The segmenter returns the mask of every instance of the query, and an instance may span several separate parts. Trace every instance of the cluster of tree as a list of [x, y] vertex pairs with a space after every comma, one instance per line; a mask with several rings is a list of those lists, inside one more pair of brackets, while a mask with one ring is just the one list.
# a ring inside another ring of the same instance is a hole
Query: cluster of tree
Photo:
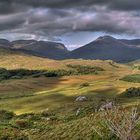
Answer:
[[85, 65], [86, 66], [80, 65], [69, 65], [71, 64], [67, 65], [67, 67], [72, 69], [78, 74], [97, 74], [99, 70], [100, 71], [104, 71], [104, 69], [100, 67], [93, 66], [89, 66]]
[[140, 87], [138, 88], [132, 87], [128, 89], [125, 89], [127, 90], [123, 92], [122, 95], [126, 97], [136, 97], [140, 96]]
[[0, 81], [10, 79], [20, 79], [26, 76], [30, 76], [38, 73], [41, 71], [35, 70], [31, 70], [23, 69], [9, 70], [2, 68], [0, 68]]
[[133, 67], [135, 69], [136, 69], [140, 70], [140, 66], [138, 65]]
[[69, 65], [67, 66], [71, 69], [67, 70], [62, 69], [56, 70], [35, 70], [21, 69], [9, 70], [2, 68], [0, 68], [0, 81], [4, 80], [13, 79], [20, 79], [27, 76], [30, 76], [35, 78], [36, 77], [44, 76], [47, 77], [58, 77], [65, 76], [76, 75], [93, 74], [97, 74], [98, 71], [103, 71], [103, 69], [99, 67], [82, 66], [78, 65]]

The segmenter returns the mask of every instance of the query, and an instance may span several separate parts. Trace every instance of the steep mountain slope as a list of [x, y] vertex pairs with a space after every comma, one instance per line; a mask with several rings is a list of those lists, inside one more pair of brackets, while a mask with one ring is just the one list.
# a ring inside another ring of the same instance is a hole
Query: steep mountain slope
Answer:
[[104, 37], [100, 37], [94, 41], [82, 47], [75, 50], [70, 53], [69, 58], [75, 58], [92, 59], [98, 59], [105, 60], [109, 59], [113, 60], [117, 62], [127, 62], [135, 60], [140, 58], [140, 48], [137, 47], [133, 45], [129, 45], [125, 43], [110, 36], [102, 36]]
[[50, 42], [44, 41], [28, 40], [16, 40], [18, 41], [13, 41], [12, 43], [13, 47], [11, 48], [25, 50], [29, 51], [33, 54], [43, 57], [45, 57], [53, 59], [61, 59], [65, 57], [66, 57], [67, 53], [68, 55], [68, 51], [67, 49], [64, 45], [60, 43]]

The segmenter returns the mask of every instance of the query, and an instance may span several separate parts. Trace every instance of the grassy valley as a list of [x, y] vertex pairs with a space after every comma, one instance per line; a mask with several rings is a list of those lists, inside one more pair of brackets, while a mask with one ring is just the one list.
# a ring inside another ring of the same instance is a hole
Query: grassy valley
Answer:
[[[15, 140], [25, 140], [32, 139], [30, 140], [63, 139], [67, 140], [71, 139], [78, 140], [78, 139], [85, 140], [102, 140], [100, 139], [109, 140], [118, 140], [118, 138], [109, 128], [104, 119], [105, 111], [97, 111], [102, 105], [108, 102], [113, 102], [121, 108], [118, 113], [115, 112], [119, 119], [121, 114], [125, 113], [129, 116], [132, 108], [137, 106], [139, 112], [139, 107], [140, 98], [138, 93], [137, 96], [129, 96], [136, 93], [137, 92], [131, 92], [130, 87], [139, 88], [140, 84], [139, 77], [140, 73], [139, 69], [133, 67], [139, 63], [135, 62], [130, 64], [122, 64], [116, 63], [110, 60], [103, 61], [101, 60], [84, 60], [80, 59], [76, 60], [73, 59], [57, 61], [30, 55], [9, 50], [1, 49], [0, 56], [1, 77], [0, 86], [0, 134], [0, 139], [10, 139], [11, 136]], [[77, 97], [81, 96], [87, 97], [85, 101], [76, 101]], [[139, 129], [137, 129], [136, 137], [139, 138]], [[124, 93], [130, 97], [122, 96]], [[126, 94], [128, 90], [130, 94]], [[137, 88], [136, 91], [140, 92]], [[112, 113], [110, 109], [110, 114]]]

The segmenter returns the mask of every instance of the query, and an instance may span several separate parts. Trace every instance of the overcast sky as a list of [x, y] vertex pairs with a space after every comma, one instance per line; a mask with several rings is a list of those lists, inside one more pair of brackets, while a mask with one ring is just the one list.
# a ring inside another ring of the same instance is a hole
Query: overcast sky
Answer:
[[107, 34], [113, 35], [114, 37], [121, 38], [140, 38], [140, 0], [0, 0], [0, 38], [6, 38], [12, 40], [23, 39], [27, 39], [48, 40], [62, 42], [71, 49], [81, 46], [93, 40], [99, 36]]

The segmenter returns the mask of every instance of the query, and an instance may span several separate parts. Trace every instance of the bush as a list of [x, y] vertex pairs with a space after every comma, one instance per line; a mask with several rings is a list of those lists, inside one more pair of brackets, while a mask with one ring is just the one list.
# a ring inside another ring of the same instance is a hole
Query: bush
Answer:
[[76, 75], [93, 74], [97, 74], [99, 70], [100, 71], [101, 71], [105, 70], [99, 67], [86, 66], [76, 65], [66, 65], [70, 68], [71, 68], [70, 70], [66, 70], [62, 69], [58, 70], [35, 70], [21, 69], [9, 70], [2, 68], [0, 68], [0, 81], [4, 80], [13, 79], [19, 79], [23, 78], [27, 76], [32, 76], [34, 78], [41, 77], [39, 76], [54, 77], [58, 77], [65, 76]]
[[7, 70], [3, 68], [0, 68], [0, 81], [3, 80], [9, 79], [11, 76], [10, 72]]
[[[140, 116], [137, 110], [137, 108], [133, 108], [128, 110], [128, 109], [121, 107], [116, 107], [116, 108], [109, 110], [104, 111], [99, 114], [95, 117], [95, 115], [93, 118], [95, 122], [98, 121], [99, 123], [100, 124], [93, 125], [94, 129], [95, 132], [104, 140], [134, 140], [139, 139], [139, 133], [138, 126], [140, 122]], [[99, 120], [96, 118], [100, 118]]]
[[0, 110], [0, 120], [9, 120], [11, 119], [16, 115], [12, 112], [4, 110]]
[[68, 65], [66, 66], [75, 70], [77, 74], [97, 74], [98, 71], [104, 71], [104, 69], [100, 67], [92, 66], [87, 66], [83, 65], [85, 66], [81, 65]]
[[122, 96], [129, 97], [136, 97], [140, 96], [140, 88], [130, 87], [132, 88], [126, 89], [127, 90], [123, 92], [122, 95]]
[[81, 89], [83, 87], [88, 87], [90, 84], [86, 82], [81, 84], [80, 85]]
[[28, 135], [20, 131], [19, 130], [14, 128], [15, 129], [11, 128], [2, 128], [4, 129], [0, 129], [0, 140], [29, 140]]
[[19, 128], [27, 128], [31, 125], [30, 124], [28, 121], [24, 120], [17, 120], [16, 122], [15, 120], [15, 125]]
[[41, 119], [41, 115], [40, 114], [30, 113], [25, 113], [27, 114], [22, 114], [19, 116], [17, 117], [20, 119], [28, 119], [30, 121], [36, 121]]

